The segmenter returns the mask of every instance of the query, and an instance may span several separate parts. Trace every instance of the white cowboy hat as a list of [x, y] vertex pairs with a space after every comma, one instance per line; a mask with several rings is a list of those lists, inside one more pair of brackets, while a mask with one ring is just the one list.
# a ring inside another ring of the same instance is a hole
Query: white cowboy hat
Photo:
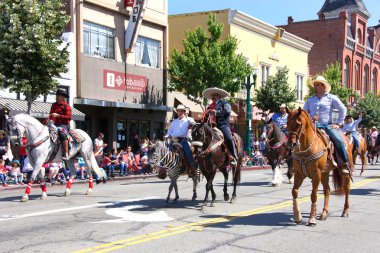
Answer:
[[177, 110], [185, 110], [186, 114], [187, 113], [189, 112], [189, 108], [184, 106], [183, 104], [180, 104], [176, 107], [178, 108], [173, 108], [173, 111], [177, 113]]
[[282, 104], [278, 107], [281, 108], [286, 108], [287, 107], [286, 104]]
[[314, 86], [315, 83], [322, 83], [325, 87], [326, 94], [327, 92], [328, 94], [331, 90], [331, 86], [323, 76], [317, 76], [317, 78], [316, 79], [311, 81], [311, 84]]
[[377, 130], [377, 128], [378, 127], [374, 126], [371, 128]]
[[209, 88], [205, 89], [202, 93], [202, 96], [208, 99], [209, 99], [213, 98], [210, 96], [213, 94], [217, 94], [222, 98], [224, 98], [231, 95], [226, 91], [222, 89], [214, 87], [215, 88]]

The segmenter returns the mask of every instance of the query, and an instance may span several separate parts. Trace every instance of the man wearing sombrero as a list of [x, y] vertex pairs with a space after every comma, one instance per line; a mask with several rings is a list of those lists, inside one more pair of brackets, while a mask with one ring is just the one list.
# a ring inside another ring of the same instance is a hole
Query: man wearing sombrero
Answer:
[[[352, 115], [347, 115], [345, 119], [345, 123], [343, 128], [343, 132], [350, 132], [352, 135], [354, 142], [355, 148], [357, 149], [359, 149], [359, 141], [358, 130], [358, 125], [362, 120], [362, 112], [361, 114], [360, 112], [359, 117], [357, 120], [353, 120], [353, 119]], [[359, 152], [359, 150], [358, 150], [358, 154]]]
[[[340, 156], [345, 164], [346, 168], [339, 171], [343, 174], [349, 174], [351, 170], [350, 164], [348, 160], [348, 156], [345, 147], [345, 143], [343, 139], [338, 130], [340, 126], [343, 126], [343, 122], [347, 111], [344, 105], [338, 97], [334, 95], [329, 93], [331, 90], [331, 86], [322, 76], [318, 76], [316, 79], [311, 82], [314, 87], [315, 95], [307, 100], [304, 106], [304, 108], [316, 122], [316, 127], [320, 129], [324, 129], [329, 136]], [[332, 113], [334, 109], [338, 111], [339, 115], [337, 120], [337, 124], [333, 124], [333, 118]]]
[[236, 166], [237, 160], [236, 150], [230, 128], [229, 122], [231, 111], [231, 105], [226, 101], [222, 99], [226, 97], [231, 95], [228, 92], [222, 89], [216, 88], [209, 88], [202, 91], [202, 96], [208, 99], [211, 99], [216, 104], [215, 109], [211, 109], [210, 112], [215, 114], [216, 118], [216, 125], [218, 129], [222, 132], [224, 137], [225, 143], [232, 158], [230, 162], [231, 166]]
[[165, 139], [171, 137], [178, 140], [181, 145], [190, 166], [193, 171], [189, 171], [189, 173], [193, 173], [196, 167], [193, 159], [191, 150], [189, 142], [189, 130], [195, 122], [192, 117], [187, 117], [186, 115], [188, 112], [188, 108], [181, 104], [180, 103], [177, 107], [172, 110], [177, 113], [178, 117], [177, 119], [173, 120], [166, 135], [164, 137]]
[[64, 99], [69, 97], [66, 92], [62, 89], [58, 89], [56, 93], [56, 102], [52, 104], [49, 118], [54, 121], [54, 125], [58, 127], [60, 142], [61, 140], [62, 158], [64, 160], [69, 160], [68, 138], [68, 134], [70, 126], [70, 121], [72, 117], [71, 106]]

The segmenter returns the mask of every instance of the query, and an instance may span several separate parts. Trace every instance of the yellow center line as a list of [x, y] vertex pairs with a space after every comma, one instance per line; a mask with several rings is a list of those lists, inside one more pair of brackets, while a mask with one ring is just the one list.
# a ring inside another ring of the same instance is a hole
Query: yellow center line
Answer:
[[[204, 227], [213, 225], [214, 224], [223, 223], [231, 221], [240, 218], [251, 216], [285, 208], [293, 205], [293, 200], [288, 200], [282, 202], [261, 207], [236, 213], [228, 215], [196, 222], [191, 223], [162, 230], [130, 238], [107, 243], [81, 250], [73, 252], [74, 253], [81, 253], [92, 252], [103, 253], [118, 250], [126, 247], [143, 243], [155, 240], [162, 238], [184, 233], [191, 231], [201, 231]], [[380, 175], [378, 175], [358, 182], [352, 185], [350, 189], [355, 189], [370, 183], [380, 180]], [[304, 203], [310, 201], [310, 197], [309, 196], [298, 199], [299, 203]], [[318, 198], [322, 198], [325, 196], [322, 194], [318, 194]]]

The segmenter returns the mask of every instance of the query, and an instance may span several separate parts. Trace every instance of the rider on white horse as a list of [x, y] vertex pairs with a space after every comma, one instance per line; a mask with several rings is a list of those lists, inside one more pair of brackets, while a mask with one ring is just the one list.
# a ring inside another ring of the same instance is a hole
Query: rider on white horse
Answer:
[[58, 134], [61, 142], [62, 156], [62, 160], [69, 160], [68, 136], [70, 128], [70, 123], [72, 115], [71, 112], [71, 108], [69, 104], [64, 99], [69, 97], [66, 92], [62, 89], [58, 89], [56, 93], [56, 102], [52, 104], [50, 113], [50, 117], [54, 122], [55, 125], [58, 129]]

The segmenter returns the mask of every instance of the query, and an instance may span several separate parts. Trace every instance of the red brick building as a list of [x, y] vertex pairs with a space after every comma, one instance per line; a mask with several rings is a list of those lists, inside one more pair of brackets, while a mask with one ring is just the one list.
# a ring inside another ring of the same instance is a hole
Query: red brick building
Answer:
[[310, 75], [314, 75], [323, 72], [327, 64], [338, 62], [342, 65], [342, 85], [357, 91], [362, 95], [368, 92], [380, 93], [380, 25], [372, 27], [368, 27], [368, 20], [370, 15], [362, 0], [326, 0], [322, 8], [318, 13], [319, 19], [299, 22], [294, 22], [293, 17], [288, 17], [288, 25], [280, 26], [289, 32], [314, 43], [314, 45], [309, 54]]

